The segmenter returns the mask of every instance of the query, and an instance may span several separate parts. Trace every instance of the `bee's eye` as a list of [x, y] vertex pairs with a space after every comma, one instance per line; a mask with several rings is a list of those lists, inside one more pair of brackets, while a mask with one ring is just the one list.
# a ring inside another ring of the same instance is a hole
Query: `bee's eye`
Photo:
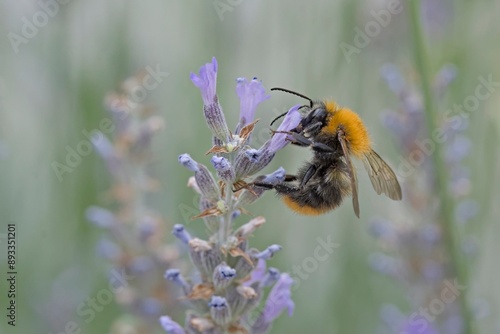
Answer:
[[325, 109], [320, 107], [314, 110], [311, 115], [312, 118], [321, 118], [325, 117], [326, 114]]

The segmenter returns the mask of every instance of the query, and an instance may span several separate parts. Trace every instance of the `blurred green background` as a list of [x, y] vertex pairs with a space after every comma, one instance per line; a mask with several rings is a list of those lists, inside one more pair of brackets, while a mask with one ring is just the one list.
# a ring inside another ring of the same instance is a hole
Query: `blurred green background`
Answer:
[[[106, 94], [116, 89], [124, 79], [149, 66], [170, 73], [157, 88], [148, 92], [147, 100], [165, 120], [165, 130], [153, 139], [156, 161], [153, 174], [161, 181], [162, 189], [149, 203], [171, 223], [187, 223], [192, 233], [205, 238], [203, 225], [198, 221], [186, 222], [179, 205], [193, 206], [193, 192], [185, 186], [190, 172], [178, 165], [177, 156], [186, 151], [203, 164], [211, 165], [206, 153], [210, 134], [201, 115], [202, 100], [188, 76], [215, 55], [219, 62], [218, 95], [230, 125], [238, 122], [239, 104], [235, 91], [235, 77], [259, 77], [267, 88], [280, 85], [316, 98], [330, 97], [358, 112], [368, 126], [379, 153], [394, 167], [399, 163], [394, 137], [380, 124], [381, 111], [397, 107], [397, 99], [380, 79], [380, 66], [389, 62], [399, 65], [408, 80], [417, 80], [406, 2], [402, 13], [392, 16], [390, 24], [347, 60], [339, 46], [343, 42], [353, 45], [356, 27], [362, 29], [373, 17], [370, 11], [387, 8], [387, 1], [284, 1], [243, 0], [239, 1], [131, 1], [73, 0], [64, 5], [29, 38], [13, 43], [12, 32], [21, 36], [23, 27], [42, 7], [35, 1], [0, 1], [0, 208], [2, 224], [0, 231], [0, 272], [5, 272], [5, 224], [16, 223], [18, 235], [18, 323], [15, 329], [7, 325], [2, 310], [1, 333], [62, 333], [61, 319], [77, 321], [84, 333], [107, 333], [121, 309], [111, 302], [90, 323], [83, 322], [76, 313], [76, 305], [106, 286], [106, 261], [96, 255], [95, 246], [102, 232], [87, 222], [83, 214], [89, 205], [102, 204], [102, 194], [110, 185], [109, 173], [95, 152], [82, 158], [82, 162], [59, 181], [50, 163], [64, 162], [67, 146], [74, 148], [84, 137], [81, 131], [98, 129], [100, 120], [108, 116], [102, 104]], [[272, 333], [328, 332], [333, 333], [373, 333], [380, 323], [380, 306], [391, 302], [407, 312], [412, 313], [404, 297], [404, 287], [368, 268], [369, 254], [379, 248], [367, 231], [367, 223], [372, 217], [399, 218], [405, 215], [404, 205], [376, 195], [363, 171], [359, 176], [361, 219], [356, 219], [349, 201], [336, 211], [314, 218], [296, 216], [270, 193], [247, 209], [255, 215], [265, 216], [268, 222], [256, 232], [251, 244], [261, 249], [275, 242], [285, 247], [270, 264], [287, 272], [313, 254], [318, 237], [330, 236], [340, 247], [293, 291], [296, 308], [294, 317], [280, 316]], [[499, 155], [496, 134], [500, 125], [500, 94], [498, 90], [471, 115], [468, 131], [474, 149], [465, 164], [471, 169], [472, 197], [479, 202], [480, 216], [462, 232], [476, 235], [480, 247], [476, 258], [470, 263], [469, 297], [486, 299], [491, 314], [476, 321], [481, 333], [497, 333], [500, 329], [500, 268], [498, 264], [500, 226]], [[499, 1], [428, 1], [424, 17], [431, 69], [436, 72], [446, 63], [454, 63], [459, 73], [438, 108], [449, 108], [474, 92], [480, 75], [500, 80]], [[272, 94], [272, 98], [258, 107], [257, 143], [265, 141], [270, 120], [278, 113], [302, 100], [282, 93]], [[292, 172], [311, 154], [302, 148], [286, 147], [266, 169], [267, 173], [281, 166]], [[4, 311], [6, 281], [0, 277], [0, 306]], [[173, 242], [173, 235], [167, 234], [164, 242]], [[418, 223], [420, 217], [404, 217]], [[237, 224], [247, 222], [243, 216]]]

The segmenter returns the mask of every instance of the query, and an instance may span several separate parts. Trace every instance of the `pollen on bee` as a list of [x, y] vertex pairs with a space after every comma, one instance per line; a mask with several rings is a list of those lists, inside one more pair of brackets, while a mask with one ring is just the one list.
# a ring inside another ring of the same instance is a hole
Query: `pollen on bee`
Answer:
[[330, 115], [328, 119], [327, 124], [322, 130], [323, 133], [332, 134], [336, 134], [339, 126], [343, 127], [346, 134], [346, 138], [351, 151], [355, 156], [360, 157], [371, 150], [371, 141], [367, 130], [364, 124], [358, 114], [347, 108], [340, 107], [333, 101], [325, 101], [324, 103], [327, 111]]

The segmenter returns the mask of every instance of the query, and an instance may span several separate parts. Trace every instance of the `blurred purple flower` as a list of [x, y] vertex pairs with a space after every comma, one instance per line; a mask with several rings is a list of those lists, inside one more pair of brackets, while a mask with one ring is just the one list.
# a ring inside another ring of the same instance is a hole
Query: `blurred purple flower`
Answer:
[[427, 321], [419, 322], [421, 321], [414, 321], [410, 320], [403, 324], [401, 331], [397, 334], [438, 334], [437, 330], [432, 326], [432, 324]]
[[165, 331], [170, 334], [185, 334], [185, 332], [183, 328], [177, 323], [172, 320], [169, 316], [161, 316], [159, 320], [160, 324]]

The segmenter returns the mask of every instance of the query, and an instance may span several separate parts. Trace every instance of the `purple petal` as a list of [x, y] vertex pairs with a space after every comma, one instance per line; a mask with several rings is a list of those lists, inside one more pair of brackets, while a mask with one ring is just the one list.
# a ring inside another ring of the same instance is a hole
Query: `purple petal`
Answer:
[[190, 78], [194, 85], [199, 88], [205, 105], [210, 105], [214, 103], [216, 94], [217, 75], [217, 71], [218, 65], [215, 57], [213, 57], [212, 62], [206, 64], [201, 67], [198, 75], [191, 73]]
[[172, 320], [169, 316], [161, 316], [159, 320], [160, 324], [164, 330], [168, 333], [173, 334], [185, 334], [185, 332], [183, 328], [177, 323]]
[[262, 281], [266, 273], [266, 261], [262, 259], [259, 259], [257, 265], [253, 271], [252, 271], [250, 279], [243, 284], [246, 286], [251, 286], [253, 283]]
[[236, 92], [240, 99], [240, 122], [239, 126], [240, 128], [253, 121], [257, 105], [266, 100], [270, 98], [270, 95], [266, 95], [265, 89], [260, 81], [256, 77], [249, 82], [248, 82], [246, 78], [237, 78]]
[[[298, 110], [301, 105], [294, 105], [288, 112], [285, 117], [283, 121], [278, 128], [277, 131], [289, 131], [297, 127], [302, 119], [302, 117]], [[271, 139], [269, 144], [268, 149], [271, 153], [275, 153], [279, 150], [285, 147], [289, 142], [285, 139], [289, 136], [283, 133], [276, 133]]]
[[282, 273], [278, 281], [271, 290], [270, 292], [264, 308], [263, 315], [267, 323], [270, 323], [280, 315], [283, 310], [288, 309], [288, 315], [292, 316], [295, 304], [291, 298], [291, 288], [293, 284], [293, 279], [286, 273]]
[[412, 321], [410, 320], [407, 322], [402, 326], [401, 333], [412, 334], [439, 334], [429, 321], [425, 321], [421, 322], [417, 321]]
[[265, 175], [264, 180], [263, 178], [262, 182], [272, 184], [274, 185], [282, 182], [285, 180], [286, 172], [284, 168], [283, 167], [279, 167], [277, 170], [272, 173]]

